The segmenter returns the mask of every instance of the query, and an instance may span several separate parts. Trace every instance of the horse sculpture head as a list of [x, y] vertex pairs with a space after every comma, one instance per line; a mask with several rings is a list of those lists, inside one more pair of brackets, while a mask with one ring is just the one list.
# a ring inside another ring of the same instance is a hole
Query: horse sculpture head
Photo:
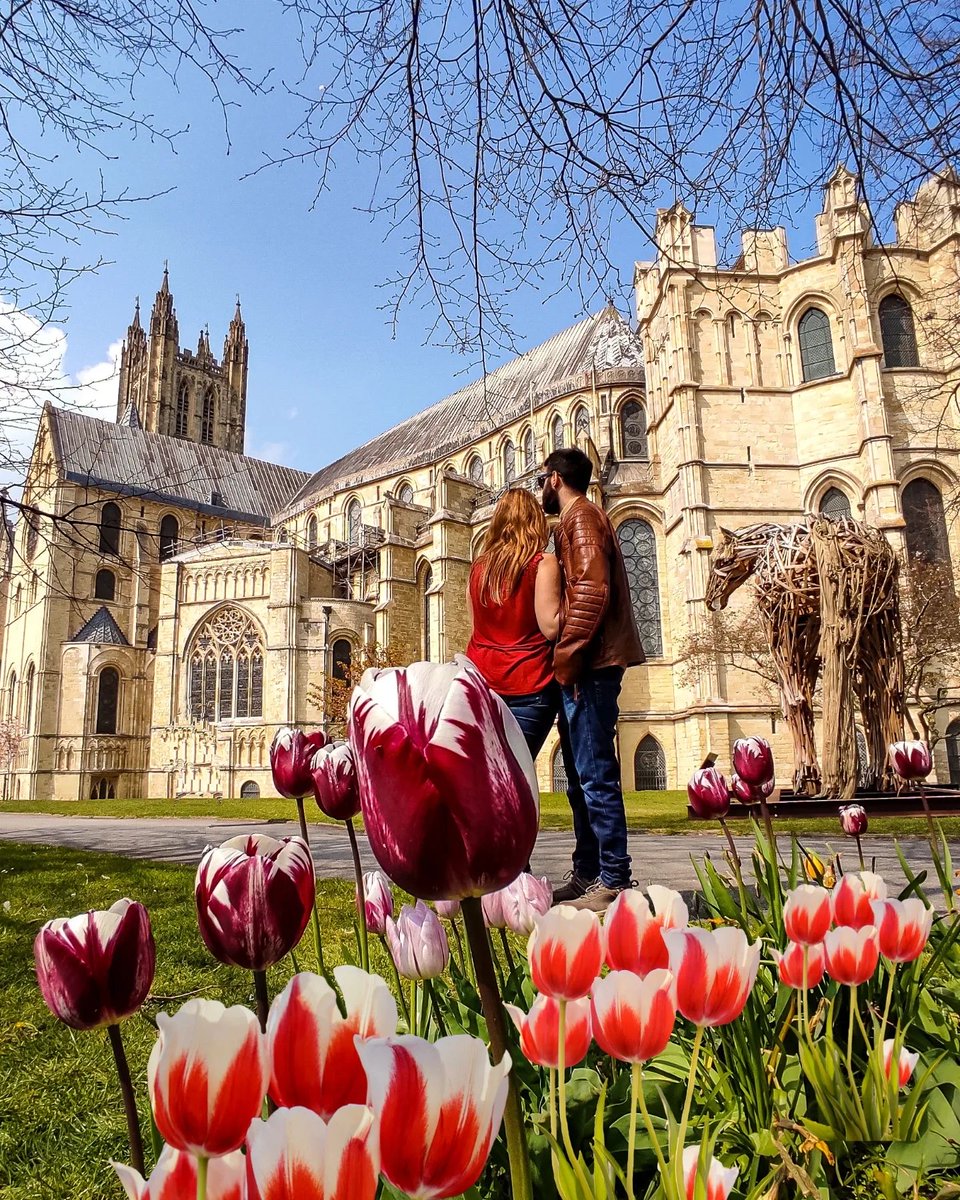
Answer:
[[777, 526], [764, 524], [747, 527], [734, 532], [719, 526], [720, 539], [711, 556], [711, 568], [704, 599], [707, 606], [711, 611], [717, 611], [725, 608], [731, 595], [753, 574], [759, 553]]

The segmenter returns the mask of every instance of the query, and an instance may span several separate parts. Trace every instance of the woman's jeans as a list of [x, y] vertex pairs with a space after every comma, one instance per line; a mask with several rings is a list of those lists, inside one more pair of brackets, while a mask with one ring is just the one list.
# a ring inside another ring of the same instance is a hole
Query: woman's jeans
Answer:
[[532, 694], [520, 696], [506, 696], [502, 698], [515, 717], [524, 735], [533, 758], [536, 758], [556, 720], [561, 704], [559, 685], [552, 681], [544, 690]]

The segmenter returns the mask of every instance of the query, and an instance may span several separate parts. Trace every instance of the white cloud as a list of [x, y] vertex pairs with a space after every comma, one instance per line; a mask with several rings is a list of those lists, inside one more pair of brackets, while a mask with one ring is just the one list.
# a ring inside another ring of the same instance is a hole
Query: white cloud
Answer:
[[247, 452], [251, 456], [268, 462], [277, 464], [290, 465], [289, 460], [293, 455], [292, 449], [287, 443], [278, 441], [270, 441], [261, 443], [255, 443]]

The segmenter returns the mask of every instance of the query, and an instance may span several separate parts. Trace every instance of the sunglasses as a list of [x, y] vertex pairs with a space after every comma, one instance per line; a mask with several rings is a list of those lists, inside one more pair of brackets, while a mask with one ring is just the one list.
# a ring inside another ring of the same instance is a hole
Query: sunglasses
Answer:
[[542, 490], [544, 487], [547, 480], [552, 472], [545, 472], [537, 475], [535, 479], [535, 485], [538, 490]]

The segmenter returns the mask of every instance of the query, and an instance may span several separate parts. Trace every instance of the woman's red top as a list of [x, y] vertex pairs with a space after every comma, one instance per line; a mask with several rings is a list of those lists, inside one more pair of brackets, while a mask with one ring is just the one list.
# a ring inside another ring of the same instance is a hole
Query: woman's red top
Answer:
[[527, 564], [513, 593], [504, 603], [496, 604], [490, 598], [485, 605], [479, 600], [482, 561], [473, 562], [469, 580], [469, 590], [473, 612], [473, 631], [466, 652], [495, 693], [505, 696], [521, 696], [541, 691], [553, 680], [552, 645], [540, 632], [535, 611], [535, 586], [537, 571], [543, 555], [539, 552]]

